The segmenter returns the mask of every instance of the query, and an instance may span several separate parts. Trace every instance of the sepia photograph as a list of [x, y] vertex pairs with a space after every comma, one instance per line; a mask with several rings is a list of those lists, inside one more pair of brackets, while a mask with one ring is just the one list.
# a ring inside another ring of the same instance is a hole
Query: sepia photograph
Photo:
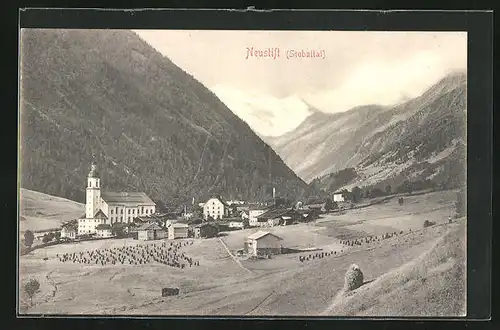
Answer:
[[18, 312], [19, 316], [54, 315], [142, 316], [333, 317], [465, 317], [467, 309], [467, 31], [332, 31], [91, 29], [21, 28], [19, 35], [19, 111]]

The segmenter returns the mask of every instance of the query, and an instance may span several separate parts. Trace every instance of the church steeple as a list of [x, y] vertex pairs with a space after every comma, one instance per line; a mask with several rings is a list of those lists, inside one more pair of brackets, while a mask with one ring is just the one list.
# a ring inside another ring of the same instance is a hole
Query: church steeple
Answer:
[[101, 203], [100, 181], [99, 174], [97, 170], [97, 164], [96, 159], [94, 154], [92, 157], [91, 168], [87, 178], [88, 183], [86, 191], [86, 218], [93, 218], [97, 211], [100, 209]]
[[93, 155], [92, 158], [91, 165], [91, 169], [88, 175], [88, 178], [99, 178], [99, 174], [97, 170], [97, 164], [95, 155]]

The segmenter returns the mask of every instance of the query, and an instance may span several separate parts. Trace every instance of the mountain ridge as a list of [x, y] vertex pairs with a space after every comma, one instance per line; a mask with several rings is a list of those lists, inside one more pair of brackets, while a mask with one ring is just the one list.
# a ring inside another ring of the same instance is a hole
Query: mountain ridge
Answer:
[[97, 154], [104, 190], [142, 190], [158, 202], [173, 203], [191, 201], [192, 197], [203, 199], [215, 194], [225, 195], [229, 198], [266, 199], [270, 187], [275, 186], [280, 194], [301, 195], [309, 188], [283, 162], [280, 157], [206, 87], [174, 64], [131, 31], [118, 30], [47, 30], [31, 29], [21, 31], [21, 187], [84, 202], [85, 184], [92, 153]]
[[[448, 148], [461, 148], [465, 142], [466, 72], [456, 71], [445, 76], [417, 97], [392, 107], [373, 106], [357, 107], [346, 112], [331, 114], [314, 114], [309, 117], [295, 130], [277, 138], [267, 139], [269, 143], [292, 169], [308, 183], [316, 179], [327, 178], [340, 170], [352, 168], [361, 173], [366, 171], [366, 166], [370, 165], [370, 160], [380, 159], [384, 153], [392, 153], [390, 161], [385, 161], [383, 165], [387, 173], [391, 172], [390, 163], [398, 158], [405, 159], [401, 150], [398, 155], [394, 154], [399, 145], [405, 145], [418, 155], [418, 163]], [[462, 166], [457, 154], [450, 151], [450, 166]], [[376, 179], [368, 183], [359, 178], [356, 185], [372, 186], [377, 185]], [[359, 174], [365, 178], [372, 176], [372, 173]], [[333, 182], [323, 183], [323, 189]], [[393, 162], [393, 168], [402, 165]], [[449, 179], [440, 178], [440, 183]], [[430, 128], [430, 133], [426, 133], [426, 127]], [[462, 155], [463, 151], [457, 150], [458, 154]], [[460, 173], [455, 169], [452, 173]], [[398, 176], [395, 172], [390, 176]], [[387, 181], [385, 177], [381, 182]], [[441, 125], [441, 120], [446, 122]]]

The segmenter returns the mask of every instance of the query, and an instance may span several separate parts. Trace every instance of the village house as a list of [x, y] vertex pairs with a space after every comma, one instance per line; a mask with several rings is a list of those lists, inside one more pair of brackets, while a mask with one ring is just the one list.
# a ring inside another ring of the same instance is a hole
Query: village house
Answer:
[[209, 238], [217, 236], [219, 230], [218, 226], [212, 223], [203, 223], [194, 226], [194, 237], [197, 238]]
[[259, 231], [247, 237], [244, 242], [244, 250], [249, 254], [255, 256], [260, 255], [273, 254], [277, 254], [281, 253], [281, 244], [282, 238], [278, 236], [268, 232], [263, 231]]
[[174, 223], [168, 227], [168, 239], [188, 238], [188, 226], [187, 224], [179, 223]]
[[240, 216], [242, 220], [248, 220], [249, 218], [249, 210], [241, 210], [239, 214], [239, 216]]
[[96, 227], [101, 224], [107, 224], [111, 225], [116, 222], [123, 222], [130, 223], [135, 218], [139, 216], [146, 216], [154, 214], [156, 210], [156, 204], [143, 192], [101, 192], [101, 188], [100, 179], [95, 160], [92, 160], [91, 169], [88, 175], [86, 193], [86, 210], [85, 217], [78, 220], [78, 235], [96, 233]]
[[253, 227], [261, 226], [261, 223], [258, 222], [258, 217], [268, 211], [269, 211], [269, 207], [265, 206], [254, 206], [249, 209], [249, 216], [248, 221], [249, 219], [249, 225]]
[[324, 213], [327, 211], [326, 208], [326, 203], [324, 202], [322, 203], [320, 203], [308, 204], [304, 206], [303, 205], [303, 209], [308, 210], [313, 210], [319, 213]]
[[159, 226], [155, 223], [146, 223], [137, 229], [137, 236], [138, 240], [154, 240], [166, 238], [165, 237], [166, 234], [164, 229]]
[[96, 226], [96, 237], [104, 238], [108, 238], [113, 236], [112, 231], [111, 225], [107, 224], [100, 224]]
[[62, 226], [61, 234], [61, 238], [75, 239], [78, 233], [78, 227], [76, 223], [67, 223]]
[[235, 228], [242, 229], [244, 228], [244, 224], [243, 221], [230, 221], [229, 224], [229, 228]]
[[301, 214], [295, 210], [288, 208], [279, 208], [275, 209], [272, 209], [264, 213], [257, 217], [257, 222], [262, 223], [261, 227], [266, 225], [270, 227], [280, 225], [289, 225], [293, 223], [301, 220]]
[[333, 195], [333, 201], [336, 202], [343, 202], [345, 201], [344, 196], [342, 192], [335, 192]]
[[203, 209], [203, 215], [206, 220], [210, 217], [214, 219], [221, 219], [228, 216], [230, 211], [230, 207], [227, 203], [223, 201], [223, 199], [219, 196], [220, 197], [215, 197], [210, 199], [204, 204]]

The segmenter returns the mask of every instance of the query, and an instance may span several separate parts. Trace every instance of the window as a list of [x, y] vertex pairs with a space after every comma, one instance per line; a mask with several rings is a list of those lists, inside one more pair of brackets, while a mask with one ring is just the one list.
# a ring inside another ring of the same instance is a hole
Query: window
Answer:
[[144, 207], [142, 207], [141, 215], [142, 214], [144, 213]]
[[128, 214], [130, 215], [131, 214], [131, 210], [129, 208], [128, 210]]
[[123, 209], [119, 210], [121, 211], [120, 214], [123, 214]]
[[118, 214], [118, 207], [115, 208], [116, 214]]
[[113, 214], [113, 210], [112, 209], [110, 213]]

